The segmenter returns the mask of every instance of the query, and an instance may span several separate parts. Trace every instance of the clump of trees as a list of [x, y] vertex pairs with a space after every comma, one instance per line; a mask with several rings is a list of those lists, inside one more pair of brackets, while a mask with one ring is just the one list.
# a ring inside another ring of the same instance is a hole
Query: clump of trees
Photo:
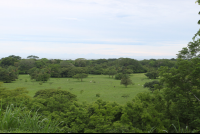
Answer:
[[41, 81], [45, 82], [49, 80], [51, 71], [51, 70], [52, 69], [48, 68], [39, 69], [35, 67], [29, 70], [29, 71], [31, 79], [33, 79], [37, 81]]
[[10, 67], [4, 68], [0, 67], [0, 81], [4, 82], [5, 83], [9, 83], [16, 80], [17, 78], [18, 80], [18, 69], [17, 68], [13, 66], [8, 66]]

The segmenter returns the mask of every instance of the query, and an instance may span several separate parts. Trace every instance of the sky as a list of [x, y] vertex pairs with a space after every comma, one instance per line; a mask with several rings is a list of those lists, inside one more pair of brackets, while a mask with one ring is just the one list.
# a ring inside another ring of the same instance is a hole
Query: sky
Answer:
[[40, 58], [55, 59], [60, 59], [64, 60], [69, 59], [73, 60], [78, 58], [93, 59], [126, 58], [130, 58], [139, 60], [155, 58], [156, 59], [167, 59], [176, 58], [176, 54], [191, 41], [195, 33], [199, 30], [199, 26], [197, 23], [200, 18], [198, 14], [200, 10], [200, 6], [194, 2], [197, 0], [0, 0], [0, 58], [6, 57], [10, 55], [14, 55], [26, 58], [30, 55], [35, 55]]

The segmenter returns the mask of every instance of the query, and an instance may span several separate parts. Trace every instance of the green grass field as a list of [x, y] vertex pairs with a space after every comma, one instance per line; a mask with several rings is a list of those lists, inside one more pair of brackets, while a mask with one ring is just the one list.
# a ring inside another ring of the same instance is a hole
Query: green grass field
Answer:
[[[110, 79], [108, 75], [90, 75], [86, 78], [84, 78], [82, 83], [80, 80], [79, 80], [71, 78], [52, 78], [47, 82], [40, 85], [39, 82], [32, 82], [29, 75], [19, 75], [19, 79], [11, 83], [5, 83], [2, 85], [8, 89], [14, 89], [18, 87], [25, 87], [29, 92], [28, 94], [33, 97], [34, 95], [38, 90], [45, 89], [56, 88], [54, 89], [60, 88], [69, 91], [77, 96], [78, 101], [81, 102], [85, 101], [89, 103], [93, 102], [99, 98], [103, 99], [105, 101], [116, 102], [120, 104], [125, 104], [127, 100], [128, 101], [132, 100], [136, 94], [137, 94], [144, 91], [148, 91], [148, 89], [147, 88], [143, 88], [144, 83], [152, 81], [145, 76], [144, 73], [140, 73], [136, 74], [132, 74], [131, 77], [132, 82], [134, 82], [134, 85], [129, 85], [126, 89], [124, 85], [120, 85], [120, 80], [115, 80], [115, 79], [111, 77]], [[128, 98], [124, 98], [120, 96], [127, 94], [130, 96]], [[91, 80], [93, 80], [97, 83], [90, 83]], [[99, 92], [100, 96], [101, 97], [96, 97], [96, 96]], [[27, 79], [27, 82], [25, 82], [25, 79]], [[82, 94], [81, 92], [82, 89]]]

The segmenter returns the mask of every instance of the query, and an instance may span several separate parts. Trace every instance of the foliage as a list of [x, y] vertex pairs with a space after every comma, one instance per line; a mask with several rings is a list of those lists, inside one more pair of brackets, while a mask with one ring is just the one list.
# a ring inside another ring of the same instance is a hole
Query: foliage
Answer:
[[38, 112], [42, 114], [46, 117], [48, 117], [52, 119], [52, 120], [56, 120], [60, 122], [63, 121], [63, 123], [59, 125], [61, 126], [59, 127], [63, 127], [64, 132], [83, 132], [84, 129], [87, 123], [88, 117], [87, 111], [86, 110], [83, 105], [78, 104], [76, 101], [76, 96], [65, 90], [51, 89], [47, 89], [45, 90], [41, 90], [36, 93], [34, 97], [34, 101], [32, 101], [31, 108], [32, 109], [36, 109], [40, 108], [40, 110]]
[[[30, 115], [31, 111], [28, 113], [25, 111], [26, 109], [19, 107], [14, 107], [14, 105], [12, 104], [7, 106], [5, 113], [2, 113], [2, 111], [0, 111], [0, 130], [8, 131], [14, 131], [19, 130], [25, 132], [43, 133], [54, 132], [61, 132], [61, 131], [58, 127], [59, 124], [46, 118], [42, 119], [41, 120], [41, 116], [38, 115], [36, 111], [31, 114]], [[2, 106], [1, 104], [1, 108], [2, 110]]]
[[44, 58], [41, 59], [36, 61], [35, 62], [35, 66], [38, 68], [45, 68], [43, 67], [47, 66], [48, 62], [48, 59]]
[[73, 67], [75, 66], [73, 64], [68, 62], [69, 61], [61, 61], [60, 64], [61, 68], [66, 67], [64, 68]]
[[3, 58], [1, 60], [1, 64], [0, 65], [4, 67], [10, 66], [14, 66], [14, 63], [18, 61], [18, 58], [8, 57]]
[[114, 75], [118, 73], [117, 72], [115, 69], [111, 69], [111, 71], [110, 69], [108, 73], [110, 78], [110, 74], [112, 77], [112, 79]]
[[51, 68], [51, 77], [53, 77], [60, 78], [61, 76], [61, 68], [59, 64], [52, 64], [47, 67]]
[[124, 107], [122, 113], [121, 122], [125, 125], [129, 125], [129, 127], [133, 128], [137, 128], [143, 131], [149, 130], [153, 127], [156, 127], [156, 131], [159, 132], [163, 132], [162, 130], [166, 129], [166, 128], [170, 122], [170, 120], [168, 119], [166, 119], [164, 111], [166, 107], [165, 101], [161, 93], [159, 92], [155, 92], [155, 93], [153, 96], [148, 93], [140, 93], [131, 101], [133, 102], [127, 102], [127, 103]]
[[155, 79], [160, 76], [159, 75], [158, 71], [150, 71], [145, 74], [149, 79]]
[[[140, 62], [134, 59], [126, 58], [118, 58], [120, 59], [116, 60], [116, 64], [118, 64], [121, 68], [120, 72], [119, 70], [118, 73], [122, 73], [126, 74], [124, 73], [130, 73], [128, 72], [133, 73], [130, 71], [131, 69], [134, 73], [141, 73], [145, 72], [145, 70], [142, 66]], [[130, 70], [126, 70], [126, 69], [130, 69]]]
[[10, 66], [6, 68], [1, 68], [0, 66], [0, 81], [7, 83], [10, 83], [12, 81], [16, 81], [14, 80], [18, 78], [18, 69], [17, 68], [13, 66]]
[[113, 128], [114, 130], [113, 123], [113, 122], [118, 121], [120, 120], [122, 108], [121, 106], [114, 102], [115, 103], [106, 102], [100, 99], [97, 100], [97, 101], [87, 106], [88, 108], [89, 119], [87, 127], [86, 127], [84, 132], [87, 133], [95, 132], [100, 133], [104, 133], [112, 130]]
[[125, 76], [124, 74], [120, 83], [121, 84], [125, 85], [126, 89], [127, 87], [127, 85], [133, 84], [131, 79], [130, 78], [128, 74], [125, 74]]
[[[149, 88], [150, 91], [152, 91], [152, 94], [155, 89], [154, 85], [157, 84], [160, 86], [161, 86], [161, 83], [158, 81], [155, 80], [151, 82], [147, 82], [144, 84], [144, 88], [147, 88], [145, 87]], [[159, 88], [159, 90], [160, 90], [160, 89]]]
[[22, 59], [24, 60], [20, 60], [19, 65], [19, 67], [20, 73], [24, 73], [27, 74], [29, 69], [33, 68], [34, 66], [35, 68], [35, 60], [33, 59]]
[[79, 80], [80, 78], [82, 83], [82, 79], [88, 77], [88, 74], [83, 73], [77, 74], [72, 77], [75, 78]]
[[115, 79], [117, 80], [121, 80], [124, 74], [120, 73], [119, 73], [115, 75]]
[[100, 97], [100, 94], [98, 93], [97, 92], [96, 97]]
[[35, 68], [30, 69], [29, 71], [31, 79], [35, 79], [37, 81], [43, 81], [44, 82], [49, 80], [50, 76], [50, 72], [51, 72], [50, 68], [47, 68], [39, 69], [35, 67]]
[[46, 89], [44, 90], [40, 90], [35, 93], [34, 98], [49, 98], [54, 96], [55, 95], [63, 95], [67, 98], [71, 100], [76, 100], [76, 95], [74, 95], [69, 92], [65, 90], [62, 90], [58, 89], [60, 90], [56, 89]]
[[127, 74], [132, 74], [133, 72], [133, 70], [129, 69], [125, 69], [124, 73]]
[[86, 65], [86, 59], [82, 58], [79, 58], [75, 60], [75, 66], [80, 67], [85, 67]]
[[164, 90], [164, 96], [168, 103], [169, 107], [174, 108], [173, 110], [169, 111], [170, 115], [174, 115], [170, 118], [175, 117], [177, 117], [181, 120], [179, 121], [185, 124], [189, 124], [194, 127], [199, 123], [196, 122], [199, 122], [200, 124], [200, 120], [196, 118], [199, 114], [199, 102], [200, 94], [199, 90], [200, 86], [200, 82], [198, 74], [200, 73], [199, 62], [200, 64], [200, 59], [198, 58], [194, 58], [189, 60], [178, 59], [178, 62], [179, 68], [177, 69], [174, 68], [170, 69], [168, 67], [164, 67], [160, 68], [160, 74], [161, 80], [165, 85], [163, 92]]

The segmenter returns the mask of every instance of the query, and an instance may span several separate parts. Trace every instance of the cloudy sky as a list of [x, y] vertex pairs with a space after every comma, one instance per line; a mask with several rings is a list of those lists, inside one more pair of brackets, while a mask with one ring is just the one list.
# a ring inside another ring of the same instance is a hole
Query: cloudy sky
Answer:
[[198, 14], [200, 10], [200, 6], [194, 2], [197, 0], [0, 0], [0, 58], [9, 56], [10, 55], [16, 55], [25, 58], [30, 55], [35, 55], [41, 58], [56, 59], [69, 59], [84, 58], [88, 59], [113, 58], [127, 57], [139, 60], [153, 58], [157, 59], [168, 58], [176, 58], [176, 54], [191, 41], [194, 34], [198, 31], [199, 27], [197, 23], [200, 18]]

